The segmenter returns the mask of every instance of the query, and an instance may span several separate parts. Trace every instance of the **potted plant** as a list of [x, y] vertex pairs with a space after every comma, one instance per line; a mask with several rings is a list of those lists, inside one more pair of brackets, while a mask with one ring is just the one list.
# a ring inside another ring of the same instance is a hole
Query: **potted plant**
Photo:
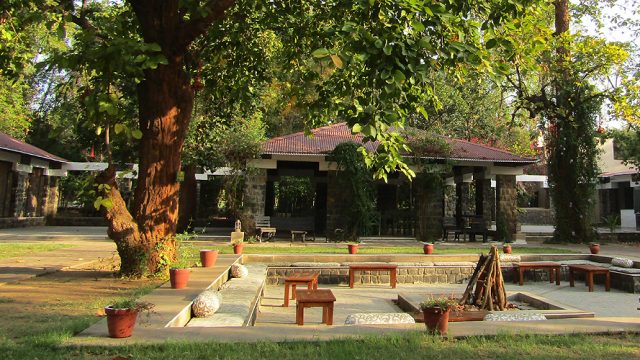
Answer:
[[238, 255], [242, 254], [244, 246], [244, 242], [243, 239], [234, 239], [231, 243], [233, 247], [233, 253], [237, 255]]
[[434, 244], [432, 243], [423, 243], [423, 250], [424, 254], [432, 254], [434, 250]]
[[510, 244], [505, 242], [503, 245], [503, 252], [506, 254], [511, 254], [512, 252], [512, 248]]
[[204, 250], [200, 250], [200, 259], [203, 267], [211, 267], [215, 266], [219, 252], [218, 250], [210, 250], [202, 249]]
[[600, 244], [598, 243], [590, 243], [589, 247], [590, 249], [591, 254], [598, 254], [600, 251]]
[[131, 336], [139, 313], [144, 310], [148, 316], [154, 306], [153, 304], [146, 302], [142, 302], [129, 299], [110, 304], [104, 308], [107, 319], [108, 332], [110, 337], [115, 338], [125, 338]]
[[454, 298], [442, 296], [435, 298], [432, 296], [421, 303], [420, 302], [420, 307], [423, 312], [425, 324], [428, 332], [443, 335], [447, 333], [448, 329], [448, 325], [450, 310], [457, 307], [457, 302]]
[[357, 254], [359, 246], [359, 244], [357, 243], [351, 243], [347, 244], [349, 254]]
[[191, 263], [188, 258], [188, 248], [183, 242], [176, 241], [176, 254], [177, 252], [176, 260], [173, 262], [169, 271], [171, 287], [174, 289], [181, 289], [186, 287], [188, 282], [191, 270]]

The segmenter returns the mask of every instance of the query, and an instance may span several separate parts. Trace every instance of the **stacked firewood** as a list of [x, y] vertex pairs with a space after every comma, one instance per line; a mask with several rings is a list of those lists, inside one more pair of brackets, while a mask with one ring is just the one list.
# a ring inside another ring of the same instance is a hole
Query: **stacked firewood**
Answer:
[[459, 303], [461, 305], [475, 305], [480, 309], [491, 310], [505, 310], [508, 306], [506, 292], [504, 286], [504, 281], [501, 270], [499, 253], [495, 244], [491, 249], [488, 255], [481, 255], [474, 272]]

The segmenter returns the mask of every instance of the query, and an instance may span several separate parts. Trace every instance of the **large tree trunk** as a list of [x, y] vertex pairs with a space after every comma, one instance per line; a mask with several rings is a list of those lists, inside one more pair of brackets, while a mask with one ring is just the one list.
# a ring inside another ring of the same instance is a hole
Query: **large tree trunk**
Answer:
[[201, 18], [194, 15], [189, 19], [185, 19], [179, 0], [128, 0], [138, 19], [143, 39], [147, 43], [159, 44], [168, 63], [145, 71], [145, 78], [137, 86], [139, 113], [139, 126], [143, 134], [140, 145], [138, 184], [136, 189], [132, 214], [128, 211], [115, 183], [115, 169], [111, 167], [101, 175], [99, 182], [111, 185], [104, 195], [110, 198], [112, 207], [102, 209], [109, 224], [108, 236], [116, 242], [121, 261], [121, 274], [131, 276], [139, 276], [163, 273], [175, 258], [175, 236], [178, 214], [179, 184], [176, 179], [181, 167], [181, 151], [193, 108], [194, 94], [186, 68], [185, 59], [188, 53], [188, 47], [195, 38], [204, 33], [212, 22], [223, 18], [225, 10], [233, 4], [233, 0], [210, 1], [208, 14]]

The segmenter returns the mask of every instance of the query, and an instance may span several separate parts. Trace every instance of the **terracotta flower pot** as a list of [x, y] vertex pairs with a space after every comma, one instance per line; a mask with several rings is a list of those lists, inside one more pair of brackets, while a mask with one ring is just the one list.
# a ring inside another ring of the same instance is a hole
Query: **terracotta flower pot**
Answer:
[[239, 244], [234, 244], [233, 247], [234, 254], [238, 255], [243, 253], [244, 244], [242, 243]]
[[170, 269], [170, 281], [172, 289], [179, 289], [186, 288], [189, 278], [190, 273], [191, 269]]
[[504, 245], [503, 248], [503, 252], [506, 254], [511, 254], [512, 252], [512, 247], [509, 245]]
[[423, 246], [423, 250], [424, 254], [432, 254], [434, 250], [434, 245], [432, 244], [424, 244]]
[[203, 267], [211, 267], [215, 266], [219, 252], [218, 250], [200, 250], [200, 259]]
[[107, 317], [107, 323], [109, 336], [113, 338], [125, 338], [131, 336], [136, 322], [137, 316], [139, 311], [134, 309], [116, 309], [109, 306], [105, 307]]
[[598, 254], [600, 251], [600, 245], [598, 244], [590, 244], [590, 250], [591, 254]]
[[448, 323], [449, 319], [450, 309], [444, 309], [440, 307], [434, 307], [432, 308], [427, 308], [423, 309], [424, 321], [428, 332], [443, 335], [447, 334], [448, 328]]
[[356, 254], [358, 251], [358, 244], [348, 244], [348, 248], [349, 254]]

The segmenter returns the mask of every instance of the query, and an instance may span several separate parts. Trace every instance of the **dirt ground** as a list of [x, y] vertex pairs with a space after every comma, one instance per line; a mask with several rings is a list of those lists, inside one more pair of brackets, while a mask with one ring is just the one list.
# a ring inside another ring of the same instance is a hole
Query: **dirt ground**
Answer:
[[103, 315], [103, 307], [116, 300], [158, 286], [162, 281], [134, 280], [116, 278], [117, 258], [103, 260], [81, 267], [53, 273], [6, 285], [0, 287], [0, 339], [7, 340], [46, 333], [57, 327], [73, 332], [80, 330], [95, 321], [95, 317]]

